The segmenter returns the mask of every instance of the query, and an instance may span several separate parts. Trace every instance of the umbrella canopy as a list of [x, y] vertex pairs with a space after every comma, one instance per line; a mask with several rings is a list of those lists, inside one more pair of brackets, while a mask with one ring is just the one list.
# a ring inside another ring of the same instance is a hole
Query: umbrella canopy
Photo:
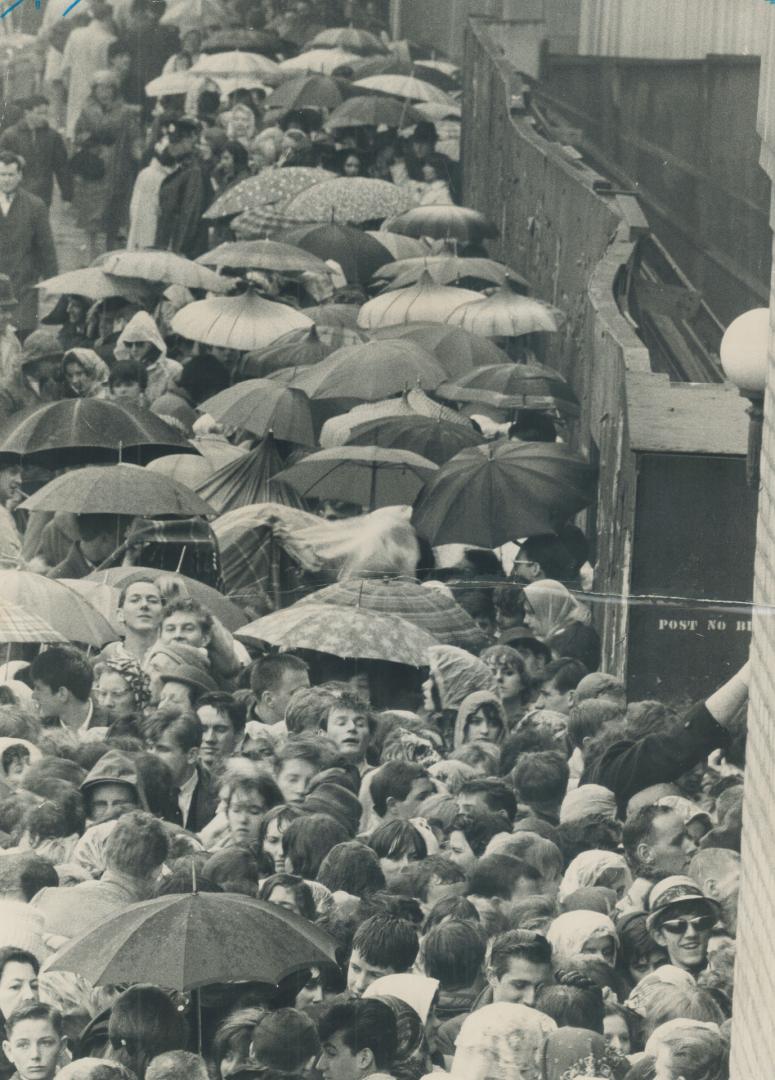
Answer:
[[342, 348], [333, 353], [325, 360], [311, 368], [302, 369], [292, 383], [314, 399], [350, 399], [368, 401], [377, 401], [419, 385], [431, 390], [441, 383], [436, 380], [446, 381], [443, 368], [432, 355], [413, 343], [394, 341], [375, 341]]
[[93, 302], [116, 297], [144, 306], [153, 299], [153, 289], [146, 281], [135, 278], [113, 276], [105, 272], [103, 268], [87, 267], [82, 269], [69, 271], [39, 282], [35, 287], [57, 295], [77, 295], [85, 297]]
[[201, 289], [221, 294], [229, 292], [234, 286], [234, 279], [224, 278], [193, 261], [172, 252], [164, 251], [145, 250], [113, 253], [106, 258], [101, 267], [104, 271], [117, 277], [130, 278], [137, 278], [156, 284], [171, 285], [176, 284], [191, 289]]
[[200, 56], [190, 70], [194, 74], [198, 74], [231, 78], [241, 75], [250, 75], [269, 82], [280, 78], [279, 65], [273, 60], [259, 53], [234, 50]]
[[304, 497], [339, 500], [358, 504], [371, 511], [383, 506], [412, 504], [423, 484], [438, 470], [434, 464], [421, 456], [405, 451], [360, 446], [356, 447], [339, 447], [318, 451], [280, 473], [275, 479], [291, 486]]
[[351, 430], [347, 443], [351, 445], [375, 446], [407, 450], [422, 456], [438, 465], [442, 465], [463, 449], [479, 445], [485, 439], [472, 428], [416, 415], [373, 420], [359, 425]]
[[18, 454], [34, 462], [60, 468], [68, 464], [83, 464], [87, 461], [117, 462], [126, 457], [140, 465], [165, 453], [194, 454], [195, 450], [180, 432], [148, 410], [116, 404], [106, 399], [88, 398], [84, 399], [67, 399], [39, 406], [6, 428], [0, 440], [0, 453]]
[[439, 643], [432, 635], [412, 622], [395, 615], [381, 614], [356, 608], [338, 608], [334, 617], [332, 604], [297, 604], [258, 619], [242, 628], [237, 635], [239, 640], [253, 642], [267, 642], [286, 650], [309, 649], [348, 659], [369, 659], [387, 661], [420, 668], [428, 664], [428, 648]]
[[352, 608], [381, 615], [398, 616], [431, 634], [440, 643], [459, 647], [477, 653], [487, 645], [487, 638], [467, 612], [442, 590], [422, 587], [418, 582], [408, 580], [366, 579], [346, 579], [319, 590], [298, 602], [297, 606], [326, 604], [341, 608]]
[[411, 205], [412, 199], [408, 192], [394, 184], [383, 180], [360, 177], [343, 177], [323, 182], [303, 191], [288, 202], [283, 211], [283, 216], [290, 221], [363, 223], [368, 221], [379, 220], [401, 213]]
[[375, 330], [374, 335], [377, 339], [403, 339], [412, 341], [434, 354], [453, 379], [485, 364], [498, 365], [509, 362], [507, 354], [490, 341], [448, 324], [430, 323], [411, 323], [403, 325], [389, 326]]
[[190, 29], [200, 29], [207, 26], [221, 26], [229, 21], [229, 14], [221, 0], [176, 0], [165, 11], [160, 21], [163, 25], [176, 25], [184, 31]]
[[446, 105], [455, 105], [454, 101], [441, 89], [423, 80], [407, 75], [381, 74], [361, 79], [354, 83], [355, 87], [362, 90], [385, 94], [415, 102], [434, 102]]
[[295, 329], [309, 328], [313, 325], [311, 320], [294, 308], [264, 299], [251, 290], [236, 298], [212, 298], [188, 304], [174, 315], [171, 325], [173, 331], [191, 340], [217, 346], [247, 351], [268, 347], [279, 338]]
[[332, 75], [339, 68], [348, 66], [358, 60], [358, 56], [354, 52], [338, 48], [315, 48], [282, 61], [279, 65], [279, 70], [281, 74], [295, 75], [301, 73], [314, 73], [326, 75]]
[[472, 402], [487, 400], [476, 396], [478, 391], [493, 392], [503, 397], [502, 404], [510, 408], [522, 408], [539, 409], [556, 408], [565, 415], [578, 416], [580, 409], [578, 398], [565, 379], [553, 369], [538, 363], [515, 364], [504, 363], [491, 366], [478, 367], [456, 379], [454, 383], [445, 384], [439, 388], [439, 396], [449, 400]]
[[457, 102], [450, 99], [445, 103], [429, 102], [420, 102], [415, 105], [416, 110], [426, 119], [435, 122], [439, 122], [447, 120], [460, 120], [462, 117], [462, 106]]
[[[182, 574], [174, 575], [182, 582], [186, 593], [212, 613], [231, 633], [246, 623], [245, 617], [241, 609], [227, 597], [211, 586]], [[168, 575], [160, 569], [140, 566], [120, 566], [113, 568], [94, 572], [82, 580], [113, 588], [118, 591], [131, 582], [143, 579], [155, 580]]]
[[23, 643], [65, 643], [68, 639], [58, 632], [42, 617], [24, 607], [0, 596], [0, 644]]
[[449, 93], [453, 93], [459, 90], [461, 85], [461, 69], [452, 63], [429, 60], [416, 60], [413, 66], [413, 73], [419, 78], [432, 84]]
[[310, 253], [289, 244], [268, 240], [250, 240], [223, 243], [211, 251], [199, 257], [197, 261], [220, 269], [225, 267], [230, 269], [263, 270], [281, 274], [292, 274], [307, 273], [331, 275], [332, 270], [326, 263]]
[[334, 109], [341, 104], [343, 97], [339, 83], [330, 76], [313, 74], [303, 74], [286, 81], [276, 88], [264, 104], [268, 109], [286, 112], [303, 108]]
[[[485, 258], [463, 258], [451, 253], [437, 254], [395, 261], [380, 268], [374, 276], [377, 281], [385, 280], [389, 282], [387, 289], [395, 289], [405, 287], [417, 282], [425, 271], [436, 284], [444, 285], [472, 279], [479, 281], [502, 285], [508, 277], [515, 278], [515, 272], [504, 264]], [[527, 289], [528, 283], [521, 277], [520, 281]]]
[[492, 549], [520, 537], [555, 532], [560, 525], [592, 502], [597, 470], [559, 444], [502, 441], [462, 451], [437, 472], [426, 485], [415, 505], [413, 523], [418, 532], [436, 546], [448, 543], [465, 543]]
[[436, 285], [426, 273], [415, 286], [380, 295], [364, 304], [360, 311], [358, 322], [360, 327], [371, 330], [393, 325], [418, 322], [446, 322], [451, 313], [467, 303], [473, 304], [484, 301], [484, 297], [474, 291]]
[[[276, 52], [280, 44], [279, 38], [273, 31], [258, 30], [240, 27], [219, 30], [211, 34], [203, 43], [201, 51], [208, 54], [229, 52], [234, 51], [263, 53], [269, 56]], [[190, 0], [183, 0], [187, 5]]]
[[346, 413], [335, 416], [327, 420], [322, 427], [319, 440], [321, 447], [326, 449], [347, 444], [352, 431], [363, 423], [388, 417], [411, 416], [417, 415], [408, 403], [408, 396], [405, 392], [399, 397], [395, 397], [381, 401], [371, 402], [356, 406]]
[[[65, 946], [46, 962], [46, 971], [62, 970], [79, 974], [94, 986], [147, 982], [181, 991], [218, 983], [257, 981], [275, 985], [288, 975], [309, 966], [336, 961], [334, 939], [312, 923], [283, 908], [244, 895], [198, 892], [166, 896], [127, 906]], [[251, 942], [260, 942], [260, 948], [249, 948]]]
[[379, 242], [381, 246], [388, 250], [393, 260], [417, 257], [429, 254], [430, 250], [427, 241], [382, 230], [376, 232], [367, 230], [366, 234]]
[[310, 49], [327, 48], [336, 48], [346, 50], [353, 53], [365, 55], [385, 53], [387, 48], [377, 36], [365, 30], [351, 27], [332, 27], [318, 33], [309, 44]]
[[[119, 636], [107, 620], [84, 599], [59, 581], [32, 572], [13, 569], [0, 571], [0, 594], [4, 602], [21, 606], [29, 617], [44, 621], [51, 630], [69, 641], [101, 648]], [[59, 638], [28, 638], [29, 641], [59, 640]], [[13, 640], [5, 637], [6, 642]]]
[[265, 168], [258, 174], [240, 182], [218, 196], [203, 216], [208, 219], [216, 219], [254, 210], [262, 210], [266, 205], [286, 202], [308, 187], [327, 179], [331, 179], [335, 175], [323, 169], [299, 166], [284, 168], [275, 167]]
[[331, 130], [361, 127], [374, 127], [401, 128], [408, 124], [416, 123], [423, 118], [412, 106], [405, 102], [401, 102], [393, 98], [374, 95], [365, 95], [348, 99], [334, 110], [328, 118], [327, 127]]
[[385, 230], [417, 238], [426, 237], [442, 240], [454, 240], [470, 243], [478, 243], [485, 239], [495, 238], [499, 235], [497, 226], [478, 211], [461, 206], [431, 205], [412, 209], [384, 225]]
[[145, 93], [147, 97], [153, 98], [190, 93], [197, 90], [205, 85], [207, 80], [211, 77], [185, 70], [165, 73], [148, 82], [145, 86]]
[[284, 462], [275, 444], [274, 438], [269, 434], [263, 438], [258, 446], [241, 458], [226, 465], [208, 478], [197, 490], [221, 515], [236, 508], [263, 502], [286, 503], [293, 506], [300, 506], [302, 501], [292, 489], [274, 482], [274, 478], [284, 467]]
[[275, 438], [311, 447], [317, 444], [307, 395], [300, 390], [282, 386], [265, 379], [257, 378], [241, 382], [220, 392], [202, 404], [203, 409], [227, 427], [244, 429], [260, 437], [272, 432]]
[[358, 344], [369, 340], [371, 335], [357, 327], [358, 304], [342, 304], [331, 303], [312, 308], [305, 309], [305, 313], [315, 320], [318, 335], [322, 343], [332, 351], [345, 346]]
[[157, 516], [184, 516], [209, 515], [214, 513], [207, 503], [188, 489], [162, 474], [130, 464], [120, 464], [105, 466], [92, 466], [67, 472], [45, 485], [22, 504], [22, 509], [57, 511], [63, 510], [80, 514], [99, 514]]
[[200, 441], [199, 454], [175, 454], [155, 459], [147, 467], [165, 475], [193, 490], [203, 483], [222, 467], [245, 456], [245, 450], [220, 439], [209, 439]]
[[304, 226], [292, 229], [282, 234], [283, 241], [302, 248], [324, 260], [331, 259], [338, 263], [349, 283], [365, 285], [371, 278], [376, 269], [390, 259], [390, 252], [380, 242], [361, 230], [339, 223], [332, 223], [324, 225]]
[[244, 354], [235, 368], [235, 377], [238, 381], [251, 378], [266, 378], [279, 371], [314, 365], [320, 362], [333, 352], [334, 348], [321, 340], [316, 325], [309, 330], [293, 331], [279, 339], [269, 348]]
[[519, 336], [534, 332], [556, 332], [564, 322], [565, 317], [563, 312], [543, 301], [521, 295], [506, 285], [487, 298], [474, 308], [468, 305], [450, 313], [447, 321], [482, 336], [491, 337]]

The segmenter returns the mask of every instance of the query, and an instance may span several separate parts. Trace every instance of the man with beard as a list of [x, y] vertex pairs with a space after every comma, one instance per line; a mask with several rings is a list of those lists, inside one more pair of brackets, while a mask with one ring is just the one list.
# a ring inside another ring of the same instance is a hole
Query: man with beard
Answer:
[[51, 205], [55, 176], [64, 202], [70, 202], [73, 194], [73, 182], [64, 140], [49, 124], [49, 100], [41, 95], [34, 95], [23, 103], [24, 117], [0, 135], [0, 149], [9, 151], [22, 157], [26, 161], [22, 185], [26, 190], [39, 197], [47, 206]]

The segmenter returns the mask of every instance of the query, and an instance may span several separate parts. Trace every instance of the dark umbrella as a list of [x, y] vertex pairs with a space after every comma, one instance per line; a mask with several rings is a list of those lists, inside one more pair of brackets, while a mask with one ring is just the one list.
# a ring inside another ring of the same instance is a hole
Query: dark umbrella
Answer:
[[403, 339], [414, 342], [435, 355], [452, 379], [456, 379], [479, 366], [502, 364], [509, 361], [508, 355], [489, 340], [470, 333], [460, 328], [438, 323], [410, 323], [383, 327], [373, 331], [374, 337], [380, 340], [389, 339]]
[[300, 370], [292, 383], [314, 399], [339, 399], [361, 401], [378, 401], [418, 386], [431, 390], [445, 381], [443, 374], [444, 370], [435, 357], [414, 343], [393, 341], [372, 341], [339, 349], [318, 365]]
[[224, 425], [233, 428], [242, 428], [260, 437], [270, 432], [278, 439], [312, 447], [316, 444], [308, 397], [300, 390], [284, 386], [265, 379], [250, 379], [223, 390], [202, 404], [202, 409]]
[[280, 46], [280, 38], [272, 32], [241, 28], [226, 29], [215, 32], [206, 39], [201, 48], [201, 52], [216, 54], [235, 50], [260, 53], [272, 58]]
[[350, 447], [344, 446], [316, 452], [277, 475], [276, 480], [290, 485], [304, 497], [339, 500], [358, 504], [370, 510], [389, 505], [407, 505], [412, 503], [426, 480], [436, 472], [436, 466], [430, 461], [410, 452], [372, 447]]
[[164, 454], [196, 453], [195, 449], [183, 435], [149, 410], [115, 404], [106, 400], [89, 398], [64, 400], [40, 406], [22, 416], [16, 416], [0, 431], [0, 454], [16, 454], [36, 463], [58, 468], [69, 465], [127, 460], [141, 465]]
[[415, 505], [413, 523], [418, 532], [433, 544], [466, 543], [487, 548], [494, 548], [520, 537], [554, 532], [569, 518], [590, 504], [594, 497], [597, 470], [561, 445], [503, 440], [495, 443], [463, 450], [440, 469], [425, 486]]
[[360, 127], [376, 127], [399, 128], [420, 122], [423, 118], [412, 106], [393, 98], [373, 96], [357, 96], [346, 101], [335, 109], [328, 118], [327, 125], [330, 130]]
[[239, 381], [252, 378], [264, 378], [280, 370], [310, 366], [319, 363], [334, 351], [336, 347], [323, 342], [316, 327], [307, 330], [293, 331], [277, 340], [274, 344], [265, 349], [249, 352], [242, 355], [235, 367], [235, 378]]
[[478, 211], [461, 206], [431, 205], [412, 209], [386, 223], [385, 228], [389, 231], [416, 238], [427, 237], [438, 239], [452, 239], [462, 242], [470, 242], [477, 243], [489, 238], [495, 238], [500, 234], [497, 226]]
[[393, 258], [385, 247], [361, 230], [347, 225], [333, 223], [325, 225], [307, 225], [284, 232], [279, 238], [284, 242], [298, 246], [324, 260], [333, 259], [339, 264], [349, 284], [367, 284], [377, 269]]
[[522, 364], [505, 363], [480, 367], [458, 377], [454, 383], [445, 384], [438, 389], [439, 396], [453, 401], [492, 403], [490, 398], [482, 396], [481, 392], [501, 395], [500, 405], [505, 408], [556, 409], [565, 415], [578, 417], [580, 410], [579, 400], [573, 390], [561, 374], [549, 367], [538, 363], [528, 363]]
[[286, 112], [303, 108], [334, 109], [343, 101], [341, 81], [330, 76], [314, 74], [302, 74], [282, 83], [266, 100], [265, 104], [268, 109]]
[[397, 416], [374, 420], [359, 425], [352, 430], [347, 440], [348, 445], [367, 445], [407, 450], [422, 456], [438, 465], [442, 465], [464, 449], [478, 445], [484, 441], [483, 436], [470, 427], [416, 415], [412, 416]]

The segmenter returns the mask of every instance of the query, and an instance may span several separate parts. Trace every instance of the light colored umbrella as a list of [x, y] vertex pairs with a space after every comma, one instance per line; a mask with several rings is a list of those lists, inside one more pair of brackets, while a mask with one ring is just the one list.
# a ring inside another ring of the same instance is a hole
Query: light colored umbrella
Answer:
[[394, 260], [423, 256], [431, 253], [428, 243], [421, 239], [401, 235], [384, 230], [377, 231], [366, 230], [367, 235], [377, 240], [381, 245], [387, 249]]
[[279, 67], [277, 63], [261, 53], [231, 51], [200, 56], [194, 65], [189, 70], [196, 75], [220, 76], [224, 78], [234, 78], [238, 76], [254, 76], [264, 81], [275, 79], [278, 74]]
[[268, 205], [286, 203], [298, 193], [313, 185], [334, 177], [334, 174], [322, 169], [302, 166], [296, 167], [270, 167], [262, 169], [260, 173], [243, 180], [218, 196], [203, 216], [209, 220], [233, 215], [260, 211]]
[[384, 224], [383, 230], [417, 238], [424, 237], [441, 240], [453, 240], [470, 243], [478, 243], [485, 239], [498, 237], [499, 233], [496, 225], [479, 212], [466, 207], [450, 205], [432, 205], [416, 207]]
[[220, 439], [200, 440], [200, 454], [187, 454], [169, 455], [154, 460], [146, 467], [163, 474], [191, 489], [195, 490], [222, 467], [243, 457], [247, 451]]
[[436, 285], [428, 275], [424, 274], [415, 286], [379, 295], [362, 306], [359, 314], [358, 323], [361, 328], [372, 330], [393, 325], [417, 322], [446, 322], [453, 311], [467, 303], [474, 304], [485, 300], [482, 295], [473, 291]]
[[277, 475], [276, 481], [288, 484], [305, 498], [340, 500], [358, 504], [371, 511], [383, 506], [412, 504], [423, 485], [438, 470], [436, 465], [419, 455], [406, 451], [376, 447], [345, 446], [315, 452]]
[[466, 304], [451, 312], [446, 320], [450, 324], [459, 326], [472, 333], [487, 337], [515, 337], [534, 332], [557, 332], [566, 319], [564, 313], [546, 302], [517, 293], [506, 285], [481, 302], [474, 305]]
[[386, 53], [386, 47], [378, 37], [367, 30], [350, 27], [331, 27], [320, 32], [313, 38], [309, 44], [310, 49], [324, 48], [329, 49], [336, 48], [363, 55]]
[[223, 26], [229, 22], [229, 14], [221, 0], [175, 0], [166, 10], [160, 21], [165, 25], [176, 25], [182, 29], [200, 29], [207, 26]]
[[145, 87], [145, 93], [147, 97], [154, 98], [175, 95], [187, 94], [192, 91], [196, 91], [203, 87], [208, 79], [205, 75], [194, 73], [189, 69], [185, 71], [169, 72], [161, 75], [148, 82]]
[[407, 75], [380, 74], [368, 77], [354, 82], [354, 87], [364, 90], [387, 94], [414, 102], [434, 102], [448, 106], [457, 104], [442, 90], [423, 80]]
[[332, 270], [325, 262], [314, 255], [290, 244], [267, 240], [253, 240], [222, 243], [212, 250], [200, 256], [197, 261], [204, 264], [218, 268], [267, 270], [277, 273], [300, 273], [331, 274]]
[[147, 281], [136, 278], [112, 276], [99, 267], [86, 267], [81, 269], [65, 272], [37, 283], [35, 288], [57, 295], [81, 295], [94, 302], [105, 299], [118, 297], [144, 306], [153, 297], [153, 290]]
[[29, 510], [67, 511], [78, 514], [103, 514], [152, 517], [157, 516], [180, 516], [187, 517], [212, 514], [212, 508], [203, 500], [188, 489], [162, 474], [135, 465], [119, 464], [106, 466], [92, 466], [67, 472], [46, 484], [22, 504], [22, 508]]
[[227, 96], [240, 89], [255, 90], [260, 90], [267, 94], [270, 92], [270, 88], [266, 83], [256, 76], [247, 74], [230, 77], [216, 76], [213, 81], [216, 83], [221, 95]]
[[356, 224], [374, 220], [380, 220], [402, 213], [412, 205], [412, 199], [408, 192], [394, 184], [383, 180], [360, 177], [342, 177], [332, 180], [328, 180], [302, 192], [287, 203], [281, 214], [290, 221], [317, 222], [326, 223], [335, 221]]
[[403, 339], [415, 342], [434, 355], [453, 379], [481, 366], [508, 363], [509, 359], [506, 353], [489, 340], [448, 324], [428, 323], [411, 323], [403, 325], [385, 327], [374, 332], [374, 336], [379, 340], [388, 339]]
[[312, 399], [353, 399], [367, 401], [377, 401], [419, 385], [431, 390], [447, 380], [445, 370], [432, 354], [413, 342], [385, 340], [368, 342], [339, 349], [323, 361], [311, 367], [301, 369], [292, 384], [303, 390]]
[[319, 441], [322, 448], [327, 449], [347, 444], [353, 430], [361, 424], [382, 418], [417, 415], [408, 403], [408, 395], [402, 393], [401, 397], [366, 403], [356, 406], [345, 413], [327, 420], [322, 427]]
[[306, 72], [327, 75], [332, 75], [338, 68], [356, 63], [359, 58], [355, 53], [336, 48], [318, 48], [301, 53], [297, 56], [282, 61], [279, 65], [280, 72], [290, 75], [297, 75]]
[[[21, 606], [29, 617], [43, 620], [53, 632], [64, 637], [69, 642], [75, 642], [100, 648], [119, 636], [106, 619], [84, 599], [61, 582], [33, 572], [13, 569], [0, 571], [0, 595], [4, 602]], [[14, 640], [6, 637], [5, 642]]]
[[4, 597], [0, 597], [0, 645], [9, 645], [13, 643], [65, 643], [68, 639], [52, 628], [44, 618], [13, 602]]
[[471, 278], [502, 286], [508, 277], [517, 278], [526, 288], [528, 283], [504, 264], [487, 258], [477, 258], [459, 257], [453, 253], [443, 253], [399, 260], [381, 267], [374, 276], [376, 281], [384, 280], [389, 282], [386, 291], [402, 288], [416, 283], [425, 271], [436, 284], [445, 285]]
[[103, 271], [116, 277], [139, 279], [156, 284], [171, 285], [181, 285], [190, 289], [201, 289], [220, 294], [231, 292], [235, 283], [233, 279], [222, 277], [194, 261], [169, 251], [144, 250], [113, 253], [106, 258], [101, 267]]
[[328, 118], [327, 125], [329, 130], [360, 127], [376, 127], [401, 128], [408, 124], [416, 124], [421, 117], [414, 107], [391, 97], [375, 95], [364, 95], [348, 99], [336, 108]]
[[265, 379], [257, 378], [243, 381], [218, 393], [204, 402], [200, 407], [228, 428], [242, 428], [261, 438], [270, 433], [277, 439], [311, 447], [316, 445], [313, 423], [307, 396], [299, 389], [283, 386]]
[[310, 74], [301, 74], [284, 82], [274, 90], [272, 94], [265, 102], [266, 109], [280, 113], [303, 108], [333, 109], [342, 102], [342, 92], [337, 81], [329, 76]]
[[439, 643], [437, 639], [414, 623], [398, 616], [353, 608], [306, 602], [267, 615], [240, 629], [236, 636], [241, 641], [270, 643], [284, 650], [308, 649], [348, 659], [368, 659], [392, 662], [420, 668], [428, 664], [428, 649]]
[[236, 298], [210, 298], [187, 305], [174, 315], [171, 325], [172, 330], [186, 338], [206, 344], [246, 351], [267, 348], [279, 338], [295, 329], [310, 328], [314, 323], [293, 307], [264, 299], [251, 290]]

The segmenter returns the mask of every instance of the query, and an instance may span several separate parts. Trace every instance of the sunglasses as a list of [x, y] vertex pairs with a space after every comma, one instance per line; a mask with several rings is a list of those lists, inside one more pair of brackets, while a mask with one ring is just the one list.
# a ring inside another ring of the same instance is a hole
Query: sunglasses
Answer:
[[708, 915], [690, 918], [684, 918], [669, 920], [662, 923], [660, 928], [665, 931], [672, 934], [681, 935], [685, 934], [687, 930], [690, 926], [699, 932], [710, 931], [716, 923], [715, 917]]

